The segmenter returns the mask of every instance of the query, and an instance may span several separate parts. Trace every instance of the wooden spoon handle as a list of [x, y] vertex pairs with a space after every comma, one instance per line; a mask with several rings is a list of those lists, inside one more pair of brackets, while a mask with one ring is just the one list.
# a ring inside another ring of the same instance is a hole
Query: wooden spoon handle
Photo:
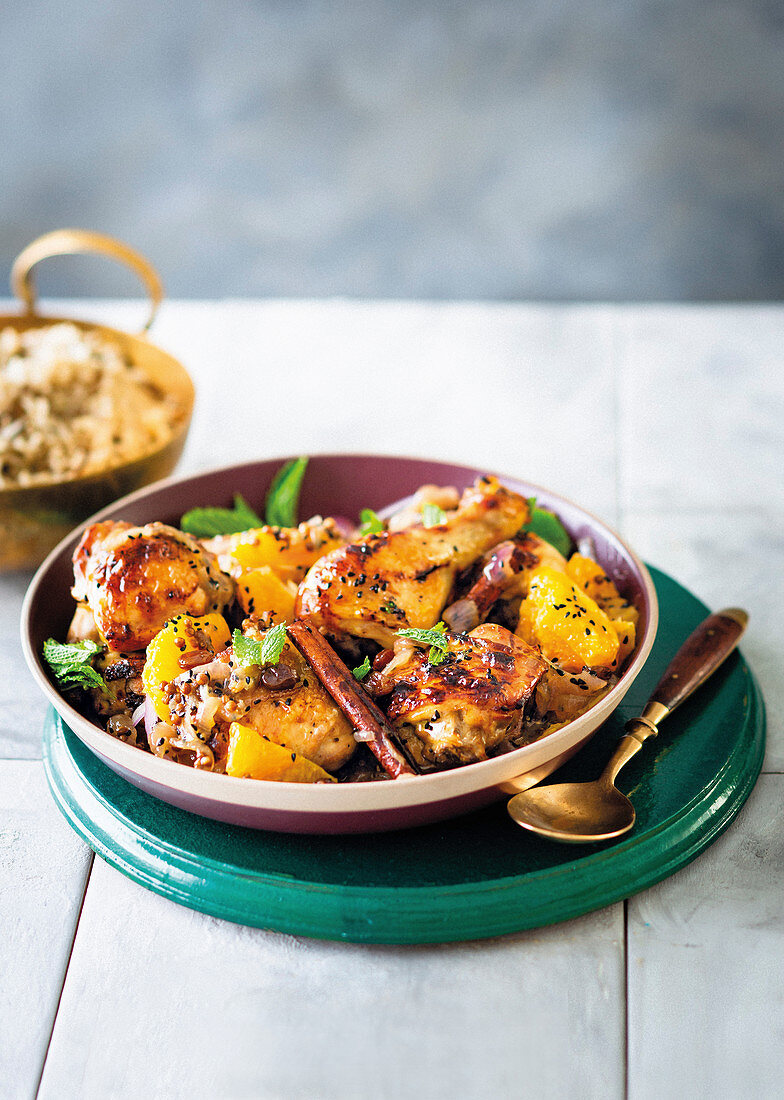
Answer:
[[728, 608], [711, 615], [700, 624], [684, 643], [668, 666], [651, 696], [649, 706], [656, 702], [670, 712], [687, 698], [714, 672], [736, 647], [748, 621], [748, 614], [740, 608]]

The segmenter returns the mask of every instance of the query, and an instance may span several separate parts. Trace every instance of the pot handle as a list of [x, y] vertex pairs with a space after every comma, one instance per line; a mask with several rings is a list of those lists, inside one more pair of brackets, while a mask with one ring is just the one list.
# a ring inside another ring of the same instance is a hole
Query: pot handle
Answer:
[[164, 294], [163, 285], [155, 268], [140, 254], [119, 240], [93, 231], [80, 229], [60, 229], [45, 234], [32, 241], [17, 257], [12, 267], [10, 280], [12, 293], [23, 302], [27, 315], [36, 315], [37, 293], [32, 273], [33, 267], [42, 260], [58, 255], [81, 254], [101, 254], [124, 264], [136, 273], [144, 284], [151, 300], [151, 306], [148, 319], [141, 331], [146, 334], [152, 324]]

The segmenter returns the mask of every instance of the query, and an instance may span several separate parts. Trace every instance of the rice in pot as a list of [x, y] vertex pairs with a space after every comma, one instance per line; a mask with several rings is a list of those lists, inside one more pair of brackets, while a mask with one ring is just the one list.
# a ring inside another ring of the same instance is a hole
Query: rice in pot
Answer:
[[92, 474], [140, 457], [163, 445], [171, 436], [183, 412], [176, 402], [153, 386], [141, 369], [130, 362], [119, 346], [96, 332], [84, 331], [68, 322], [21, 332], [9, 325], [0, 332], [0, 488], [20, 487], [54, 482]]

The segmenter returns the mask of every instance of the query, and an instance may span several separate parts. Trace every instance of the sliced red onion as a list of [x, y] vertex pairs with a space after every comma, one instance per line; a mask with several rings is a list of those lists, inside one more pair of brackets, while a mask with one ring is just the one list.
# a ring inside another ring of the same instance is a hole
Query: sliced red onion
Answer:
[[443, 612], [442, 619], [451, 632], [464, 634], [478, 625], [480, 617], [478, 608], [473, 599], [464, 598], [455, 602]]
[[590, 536], [584, 536], [578, 540], [577, 546], [579, 555], [595, 561], [596, 559], [596, 551], [594, 539]]
[[138, 726], [144, 717], [146, 702], [146, 695], [145, 700], [133, 711], [131, 719], [134, 727]]
[[[551, 660], [540, 653], [541, 658], [559, 675], [559, 686], [564, 694], [576, 695], [588, 691], [597, 691], [608, 687], [608, 681], [593, 672], [586, 666], [578, 673], [566, 671], [560, 667], [557, 660]], [[581, 688], [579, 681], [584, 685]]]
[[343, 538], [350, 541], [355, 537], [357, 530], [356, 524], [345, 516], [338, 515], [332, 517], [336, 531]]
[[[206, 673], [209, 678], [217, 683], [223, 683], [231, 674], [231, 666], [225, 662], [216, 659], [207, 663], [196, 666], [188, 671], [186, 679], [192, 679], [194, 675], [202, 672]], [[182, 678], [177, 676], [177, 682]]]
[[207, 731], [211, 730], [214, 725], [214, 718], [221, 701], [218, 696], [208, 695], [197, 707], [194, 717], [199, 728]]
[[[175, 736], [176, 732], [173, 727], [163, 721], [158, 721], [153, 728], [152, 735], [148, 735], [149, 746], [151, 750], [155, 755], [162, 756], [168, 744], [175, 744]], [[161, 745], [157, 744], [160, 740]]]
[[158, 723], [159, 719], [155, 711], [151, 697], [147, 694], [143, 705], [144, 709], [143, 713], [145, 730], [150, 748], [152, 749], [154, 744], [154, 738], [153, 733], [155, 725]]

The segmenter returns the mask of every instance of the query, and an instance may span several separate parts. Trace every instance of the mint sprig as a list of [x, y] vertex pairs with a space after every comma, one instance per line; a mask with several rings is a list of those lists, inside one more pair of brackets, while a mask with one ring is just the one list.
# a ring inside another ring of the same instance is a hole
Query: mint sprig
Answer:
[[239, 493], [234, 495], [234, 507], [230, 509], [219, 507], [199, 507], [191, 509], [182, 516], [179, 528], [197, 538], [206, 538], [237, 533], [262, 526], [262, 520]]
[[274, 665], [278, 663], [287, 639], [286, 623], [280, 623], [268, 629], [262, 641], [246, 637], [236, 628], [233, 633], [232, 638], [234, 654], [241, 667]]
[[549, 543], [565, 557], [569, 555], [572, 545], [572, 541], [562, 523], [552, 511], [536, 506], [536, 497], [528, 498], [531, 519], [521, 528], [521, 532], [530, 531]]
[[267, 525], [283, 527], [294, 527], [297, 523], [297, 513], [301, 488], [308, 461], [307, 457], [302, 456], [284, 465], [275, 475], [265, 501], [265, 516]]
[[309, 458], [303, 456], [286, 464], [278, 470], [273, 479], [265, 501], [265, 519], [261, 518], [240, 494], [235, 494], [233, 508], [215, 507], [196, 507], [183, 514], [180, 523], [180, 529], [198, 538], [207, 538], [238, 533], [263, 526], [294, 527], [297, 523], [297, 511], [302, 483]]
[[431, 503], [427, 503], [422, 506], [421, 513], [424, 528], [430, 528], [444, 524], [447, 520], [447, 515], [438, 505]]
[[102, 676], [93, 666], [94, 659], [104, 651], [104, 646], [89, 640], [71, 644], [58, 642], [51, 638], [43, 643], [43, 656], [51, 671], [56, 684], [61, 690], [66, 691], [76, 688], [87, 690], [97, 689], [103, 693], [107, 692], [107, 686]]
[[428, 663], [432, 665], [438, 665], [444, 661], [448, 651], [448, 641], [445, 635], [445, 625], [442, 620], [434, 628], [423, 629], [409, 628], [397, 632], [398, 637], [408, 639], [430, 647], [428, 655]]
[[383, 532], [385, 528], [384, 523], [373, 509], [365, 508], [360, 511], [360, 526], [358, 532], [359, 536], [366, 536]]
[[371, 664], [368, 656], [366, 656], [362, 664], [353, 669], [352, 672], [353, 676], [360, 682], [364, 680], [369, 674], [371, 670]]

